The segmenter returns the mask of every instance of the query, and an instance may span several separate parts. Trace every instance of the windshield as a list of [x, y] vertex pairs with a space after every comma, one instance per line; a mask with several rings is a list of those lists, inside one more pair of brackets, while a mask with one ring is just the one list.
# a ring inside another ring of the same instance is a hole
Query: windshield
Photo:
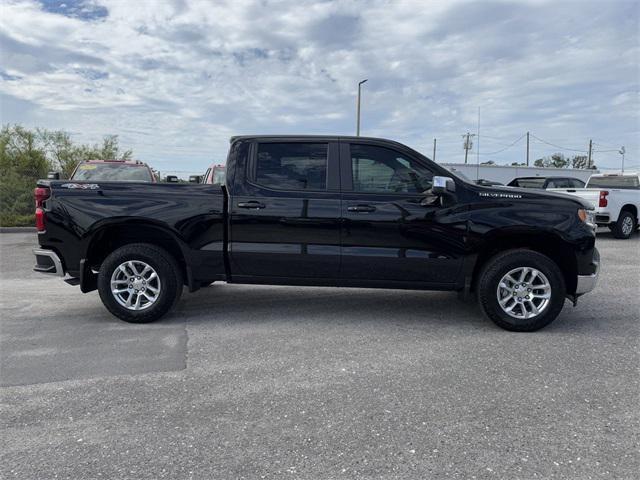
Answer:
[[640, 187], [638, 176], [634, 175], [630, 175], [626, 176], [613, 176], [591, 177], [586, 188], [607, 188], [630, 189], [639, 189]]
[[80, 164], [74, 174], [71, 180], [108, 181], [127, 181], [150, 182], [152, 181], [149, 169], [144, 165], [117, 163], [88, 163]]

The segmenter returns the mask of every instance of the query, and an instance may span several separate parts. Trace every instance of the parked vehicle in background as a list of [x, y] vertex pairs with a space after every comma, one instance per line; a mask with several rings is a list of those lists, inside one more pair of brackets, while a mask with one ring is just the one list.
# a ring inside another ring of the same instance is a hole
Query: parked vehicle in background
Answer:
[[554, 188], [583, 188], [586, 183], [579, 179], [570, 177], [559, 177], [551, 176], [549, 177], [519, 177], [514, 179], [506, 185], [506, 186], [524, 188], [545, 189]]
[[474, 181], [477, 185], [486, 186], [502, 186], [503, 184], [499, 182], [485, 179], [479, 179]]
[[203, 183], [208, 184], [224, 185], [226, 177], [226, 166], [219, 164], [212, 164], [205, 173]]
[[595, 205], [595, 220], [598, 226], [607, 226], [616, 238], [628, 239], [638, 227], [639, 221], [638, 213], [640, 209], [640, 174], [636, 173], [628, 174], [595, 174], [590, 177], [584, 189], [557, 189], [555, 190], [573, 195], [588, 201]]
[[35, 250], [37, 271], [72, 277], [67, 280], [85, 292], [97, 289], [107, 310], [125, 321], [139, 323], [154, 321], [169, 311], [180, 296], [184, 284], [192, 291], [217, 280], [230, 283], [391, 288], [475, 292], [483, 312], [500, 327], [516, 331], [534, 331], [554, 321], [568, 298], [573, 302], [594, 288], [600, 270], [590, 203], [566, 195], [502, 187], [482, 187], [457, 177], [411, 148], [389, 140], [360, 137], [318, 136], [246, 136], [232, 137], [225, 184], [126, 184], [110, 182], [81, 183], [80, 188], [61, 181], [39, 180], [35, 193], [39, 248]]
[[155, 183], [157, 180], [156, 176], [152, 170], [146, 163], [139, 161], [101, 160], [90, 160], [79, 163], [69, 180], [80, 181], [107, 181], [146, 182]]

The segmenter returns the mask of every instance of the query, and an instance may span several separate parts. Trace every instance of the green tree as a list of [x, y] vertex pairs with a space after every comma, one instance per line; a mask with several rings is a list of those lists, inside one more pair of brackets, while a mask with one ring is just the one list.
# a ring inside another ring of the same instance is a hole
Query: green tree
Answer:
[[565, 158], [563, 154], [559, 153], [554, 153], [553, 155], [537, 159], [534, 162], [534, 166], [538, 167], [553, 168], [564, 168], [568, 167], [570, 163], [569, 159]]
[[51, 165], [46, 156], [46, 152], [38, 138], [37, 132], [33, 132], [17, 125], [12, 127], [7, 125], [0, 130], [0, 226], [18, 224], [16, 225], [32, 224], [33, 210], [33, 190], [37, 179], [45, 177]]
[[93, 145], [75, 144], [67, 132], [42, 129], [29, 130], [19, 125], [4, 125], [0, 130], [0, 226], [33, 225], [33, 190], [38, 179], [46, 178], [48, 171], [57, 170], [61, 172], [63, 178], [68, 178], [79, 163], [84, 160], [101, 159], [128, 160], [132, 158], [132, 150], [121, 150], [117, 135], [104, 136], [102, 144]]

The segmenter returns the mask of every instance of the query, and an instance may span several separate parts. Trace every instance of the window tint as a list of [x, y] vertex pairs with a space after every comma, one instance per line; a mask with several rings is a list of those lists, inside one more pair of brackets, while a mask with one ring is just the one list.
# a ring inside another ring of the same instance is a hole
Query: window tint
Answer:
[[637, 175], [630, 176], [610, 175], [612, 176], [595, 177], [591, 177], [588, 183], [588, 188], [607, 188], [630, 189], [640, 189], [639, 179]]
[[515, 186], [523, 188], [543, 188], [545, 180], [542, 176], [541, 178], [521, 178], [514, 180]]
[[327, 143], [265, 143], [258, 145], [258, 150], [255, 177], [255, 181], [261, 185], [276, 189], [295, 190], [325, 190], [327, 173]]
[[79, 165], [72, 178], [74, 180], [109, 181], [134, 181], [151, 182], [152, 180], [149, 169], [143, 165], [139, 165], [113, 162], [111, 163], [83, 163]]
[[559, 178], [555, 179], [550, 179], [547, 184], [546, 188], [571, 188], [571, 185], [569, 179], [562, 178]]
[[351, 144], [351, 161], [353, 180], [353, 190], [357, 192], [386, 193], [405, 193], [416, 194], [424, 192], [432, 187], [433, 174], [430, 170], [413, 160], [391, 149], [375, 146]]

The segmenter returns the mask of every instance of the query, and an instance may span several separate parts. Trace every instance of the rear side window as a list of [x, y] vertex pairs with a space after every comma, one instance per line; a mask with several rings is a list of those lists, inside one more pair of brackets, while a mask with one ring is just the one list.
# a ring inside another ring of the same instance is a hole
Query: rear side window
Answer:
[[512, 181], [509, 185], [514, 187], [527, 188], [544, 188], [545, 177], [540, 177], [538, 178], [518, 178]]
[[583, 188], [585, 184], [584, 182], [578, 179], [570, 179], [570, 188]]
[[547, 184], [546, 188], [572, 188], [572, 186], [569, 179], [562, 178], [559, 178], [555, 179], [550, 179]]
[[255, 171], [255, 182], [260, 185], [275, 189], [292, 190], [326, 190], [328, 144], [324, 143], [260, 143], [258, 147]]
[[113, 162], [111, 163], [84, 163], [79, 165], [73, 176], [72, 180], [103, 181], [125, 181], [148, 182], [152, 181], [151, 175], [149, 169], [143, 165], [136, 165]]

